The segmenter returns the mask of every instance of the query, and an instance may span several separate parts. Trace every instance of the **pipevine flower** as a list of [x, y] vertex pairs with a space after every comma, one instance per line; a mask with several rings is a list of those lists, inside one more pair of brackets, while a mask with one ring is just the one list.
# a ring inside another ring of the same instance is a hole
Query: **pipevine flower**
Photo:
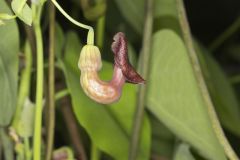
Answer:
[[120, 32], [114, 36], [112, 46], [112, 50], [114, 54], [114, 70], [112, 79], [108, 82], [100, 80], [98, 73], [102, 66], [101, 55], [99, 50], [97, 46], [91, 45], [85, 45], [82, 49], [79, 60], [78, 66], [81, 71], [80, 82], [83, 89], [87, 96], [99, 103], [106, 104], [112, 103], [118, 101], [121, 95], [123, 85], [127, 82], [135, 84], [140, 84], [146, 81], [140, 76], [129, 62], [128, 56], [127, 41], [124, 33]]

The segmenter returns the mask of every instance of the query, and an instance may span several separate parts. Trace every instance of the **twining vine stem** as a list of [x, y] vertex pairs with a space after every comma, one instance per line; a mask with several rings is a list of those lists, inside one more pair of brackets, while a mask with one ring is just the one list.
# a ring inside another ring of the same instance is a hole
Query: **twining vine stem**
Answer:
[[36, 40], [37, 60], [37, 71], [36, 98], [36, 102], [35, 100], [36, 105], [35, 114], [35, 118], [33, 146], [34, 151], [33, 154], [33, 160], [41, 160], [41, 138], [42, 118], [43, 98], [43, 80], [44, 76], [43, 63], [44, 65], [43, 58], [43, 42], [41, 30], [40, 21], [42, 6], [42, 5], [37, 6], [33, 4], [32, 7], [33, 12], [34, 14], [33, 19], [34, 19], [33, 23]]
[[[140, 65], [142, 66], [141, 75], [146, 79], [148, 79], [149, 61], [150, 61], [151, 49], [152, 30], [153, 20], [153, 1], [155, 0], [147, 0], [145, 1], [146, 5], [146, 13], [144, 29], [143, 38], [143, 44], [142, 55]], [[141, 85], [139, 89], [138, 99], [136, 109], [133, 126], [133, 128], [130, 145], [129, 160], [135, 160], [137, 156], [138, 149], [139, 143], [139, 139], [141, 132], [142, 125], [144, 114], [145, 101], [147, 88], [145, 85]]]
[[57, 9], [71, 22], [76, 25], [80, 27], [88, 30], [89, 31], [88, 34], [87, 40], [87, 44], [89, 44], [93, 45], [94, 43], [94, 31], [92, 27], [81, 23], [73, 19], [70, 15], [66, 13], [62, 7], [58, 4], [56, 0], [51, 0]]
[[195, 71], [195, 75], [198, 81], [198, 85], [202, 93], [203, 99], [207, 105], [208, 112], [210, 119], [211, 119], [213, 128], [217, 137], [219, 141], [223, 147], [226, 154], [229, 158], [231, 160], [237, 160], [239, 159], [233, 150], [231, 146], [227, 140], [222, 129], [216, 113], [206, 86], [200, 66], [198, 60], [197, 55], [195, 51], [191, 34], [185, 11], [183, 0], [176, 0], [177, 4], [178, 11], [178, 15], [180, 20], [180, 23], [183, 34], [183, 38], [185, 42], [190, 58], [192, 62], [194, 71]]

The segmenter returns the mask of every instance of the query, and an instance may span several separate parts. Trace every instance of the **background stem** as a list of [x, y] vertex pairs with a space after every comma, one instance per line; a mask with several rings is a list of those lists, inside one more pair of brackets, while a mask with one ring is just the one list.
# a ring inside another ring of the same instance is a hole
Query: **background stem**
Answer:
[[47, 147], [46, 154], [46, 160], [51, 160], [52, 158], [53, 147], [54, 139], [55, 119], [55, 8], [53, 4], [54, 3], [49, 3], [49, 10], [50, 15], [49, 22], [49, 54], [48, 81], [48, 106], [47, 110], [48, 117], [47, 115], [48, 120], [47, 127], [47, 140], [46, 149]]
[[237, 32], [240, 27], [240, 17], [238, 17], [237, 20], [233, 21], [235, 22], [233, 23], [221, 34], [211, 43], [209, 47], [210, 51], [214, 52], [217, 49], [228, 39]]
[[239, 159], [233, 150], [226, 137], [222, 129], [213, 105], [208, 91], [205, 83], [201, 69], [199, 63], [197, 55], [195, 51], [191, 34], [185, 11], [183, 0], [176, 0], [177, 2], [179, 21], [180, 19], [180, 24], [183, 34], [183, 38], [185, 42], [189, 55], [190, 59], [192, 62], [193, 69], [197, 80], [199, 88], [202, 94], [203, 99], [205, 102], [207, 106], [209, 116], [212, 123], [213, 128], [217, 137], [219, 141], [223, 147], [226, 154], [229, 158], [231, 160], [237, 160]]
[[[143, 42], [142, 55], [140, 64], [142, 69], [140, 74], [146, 79], [148, 79], [148, 75], [151, 47], [152, 32], [153, 18], [153, 0], [147, 0], [145, 1], [146, 5], [146, 14], [144, 28], [143, 38]], [[141, 134], [142, 122], [143, 122], [144, 112], [146, 92], [147, 88], [146, 85], [140, 85], [139, 90], [138, 98], [135, 115], [133, 124], [133, 128], [130, 145], [129, 160], [135, 160], [137, 156], [138, 149], [139, 143], [139, 138]]]
[[96, 30], [97, 35], [97, 39], [95, 40], [98, 42], [96, 42], [99, 48], [102, 49], [103, 47], [104, 37], [105, 23], [105, 15], [101, 16], [97, 21], [97, 32]]
[[91, 148], [91, 160], [99, 160], [100, 154], [100, 152], [97, 147], [94, 143], [92, 143]]

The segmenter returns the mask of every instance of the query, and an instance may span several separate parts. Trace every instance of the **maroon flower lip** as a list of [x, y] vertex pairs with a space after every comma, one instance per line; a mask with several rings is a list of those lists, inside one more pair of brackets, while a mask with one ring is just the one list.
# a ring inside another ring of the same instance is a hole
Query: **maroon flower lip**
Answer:
[[128, 57], [127, 41], [124, 33], [120, 32], [119, 32], [114, 36], [113, 40], [115, 41], [112, 44], [112, 50], [114, 54], [114, 66], [120, 68], [127, 82], [135, 84], [138, 84], [145, 83], [145, 80], [138, 74], [134, 68], [130, 63]]

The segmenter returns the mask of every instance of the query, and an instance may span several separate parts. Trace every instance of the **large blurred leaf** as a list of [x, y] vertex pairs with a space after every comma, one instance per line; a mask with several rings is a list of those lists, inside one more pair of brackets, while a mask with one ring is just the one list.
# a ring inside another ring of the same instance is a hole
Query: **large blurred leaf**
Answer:
[[141, 34], [142, 33], [144, 17], [144, 0], [114, 0], [118, 6], [118, 7], [121, 12], [123, 16], [127, 21], [134, 29], [137, 33]]
[[[5, 126], [9, 124], [15, 110], [17, 95], [17, 84], [18, 64], [18, 60], [19, 42], [18, 29], [15, 21], [13, 20], [8, 20], [5, 25], [1, 26], [0, 27], [0, 36], [1, 34], [0, 43], [0, 86], [1, 90], [0, 95], [0, 126]], [[0, 12], [2, 13], [6, 13], [11, 14], [11, 12], [7, 5], [4, 1], [0, 1]]]
[[183, 140], [189, 143], [205, 157], [210, 159], [225, 160], [226, 158], [222, 147], [219, 143], [217, 139], [208, 116], [207, 107], [204, 103], [196, 81], [192, 67], [185, 47], [182, 41], [178, 35], [172, 31], [165, 29], [156, 33], [153, 38], [152, 59], [150, 74], [147, 104], [152, 113], [156, 115], [171, 131]]
[[240, 116], [239, 103], [238, 102], [235, 94], [232, 87], [229, 82], [228, 79], [223, 72], [220, 67], [218, 63], [211, 57], [209, 52], [204, 48], [199, 45], [196, 45], [196, 49], [200, 58], [201, 65], [203, 69], [204, 76], [207, 82], [208, 87], [218, 115], [222, 124], [231, 131], [239, 136], [240, 136], [240, 126], [239, 124], [240, 120]]
[[189, 149], [191, 148], [186, 144], [180, 144], [177, 148], [176, 152], [174, 156], [174, 160], [195, 160], [195, 159], [191, 153]]
[[[74, 33], [70, 33], [66, 35], [67, 42], [65, 52], [64, 59], [60, 61], [67, 81], [67, 85], [70, 91], [72, 99], [73, 104], [73, 108], [79, 122], [86, 130], [90, 136], [92, 140], [97, 146], [98, 148], [112, 156], [115, 159], [123, 160], [128, 158], [129, 146], [129, 139], [131, 132], [133, 115], [134, 115], [136, 95], [136, 87], [131, 85], [127, 85], [124, 87], [123, 94], [121, 99], [118, 103], [112, 104], [108, 106], [98, 104], [88, 98], [84, 93], [80, 85], [80, 72], [77, 67], [77, 64], [81, 47], [76, 35]], [[144, 120], [143, 131], [141, 137], [140, 151], [138, 155], [138, 159], [146, 160], [149, 159], [150, 145], [150, 128], [149, 123], [146, 116]], [[101, 74], [103, 78], [110, 78], [112, 73], [112, 65], [108, 63], [104, 63], [103, 70], [104, 70]]]

